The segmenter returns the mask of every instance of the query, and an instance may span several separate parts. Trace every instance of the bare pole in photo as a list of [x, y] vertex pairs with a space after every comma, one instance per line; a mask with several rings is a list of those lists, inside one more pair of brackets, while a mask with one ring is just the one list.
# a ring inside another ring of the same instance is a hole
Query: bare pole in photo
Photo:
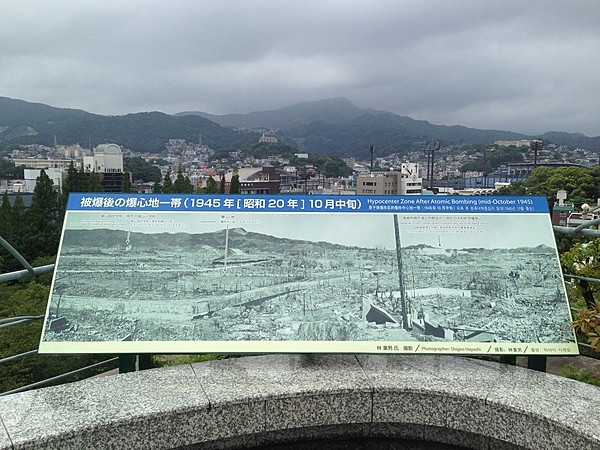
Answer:
[[405, 292], [403, 278], [402, 254], [401, 249], [400, 234], [399, 227], [398, 218], [397, 214], [394, 214], [394, 225], [395, 231], [396, 251], [398, 267], [399, 286], [401, 302], [401, 308], [403, 328], [406, 330], [410, 330], [412, 328], [408, 322], [408, 318], [406, 304]]
[[225, 273], [227, 272], [227, 268], [228, 248], [229, 228], [229, 226], [228, 228], [229, 223], [226, 223], [225, 243], [224, 262], [223, 273]]

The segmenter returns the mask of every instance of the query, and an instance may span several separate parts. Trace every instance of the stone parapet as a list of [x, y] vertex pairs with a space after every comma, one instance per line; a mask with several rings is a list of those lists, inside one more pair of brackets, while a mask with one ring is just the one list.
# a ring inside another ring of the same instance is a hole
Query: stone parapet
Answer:
[[285, 443], [329, 440], [368, 439], [411, 443], [408, 449], [429, 448], [431, 442], [471, 449], [600, 449], [600, 417], [597, 413], [600, 388], [571, 380], [522, 368], [475, 359], [448, 356], [366, 355], [304, 355], [298, 354], [245, 357], [163, 368], [97, 378], [0, 397], [0, 449], [169, 449], [244, 448]]

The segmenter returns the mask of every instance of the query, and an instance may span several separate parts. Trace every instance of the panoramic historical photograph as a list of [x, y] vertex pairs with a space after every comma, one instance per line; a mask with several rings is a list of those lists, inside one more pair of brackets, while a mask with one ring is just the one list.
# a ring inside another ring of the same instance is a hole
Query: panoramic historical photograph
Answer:
[[[555, 343], [573, 342], [569, 312], [553, 239], [546, 215], [492, 214], [294, 213], [118, 213], [70, 211], [67, 217], [42, 340], [48, 342], [125, 341], [370, 341], [393, 342], [483, 342]], [[518, 230], [507, 239], [506, 229]]]

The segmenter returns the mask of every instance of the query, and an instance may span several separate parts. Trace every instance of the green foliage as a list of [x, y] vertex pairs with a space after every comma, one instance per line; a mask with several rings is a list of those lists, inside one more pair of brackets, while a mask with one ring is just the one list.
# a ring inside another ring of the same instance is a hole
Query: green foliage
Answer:
[[[84, 111], [58, 108], [0, 97], [0, 115], [3, 121], [2, 125], [10, 127], [0, 134], [0, 141], [28, 144], [32, 142], [51, 146], [55, 136], [59, 136], [62, 142], [70, 143], [81, 142], [116, 142], [136, 152], [146, 152], [159, 153], [165, 151], [165, 143], [174, 136], [192, 142], [198, 140], [198, 132], [202, 133], [204, 144], [216, 149], [228, 146], [237, 147], [259, 141], [260, 133], [244, 132], [222, 127], [214, 122], [199, 116], [175, 116], [157, 112], [140, 113], [121, 116], [102, 116], [88, 113]], [[19, 131], [18, 127], [24, 125], [33, 128], [38, 134], [30, 135]]]
[[219, 193], [224, 194], [225, 192], [226, 184], [225, 175], [223, 172], [221, 175], [219, 186]]
[[[30, 208], [26, 210], [21, 197], [18, 193], [12, 207], [9, 202], [8, 195], [4, 193], [0, 209], [0, 233], [34, 268], [54, 263], [58, 246], [66, 196], [60, 198], [53, 185], [52, 181], [42, 169], [37, 180]], [[43, 380], [107, 359], [107, 355], [79, 355], [75, 356], [33, 355], [0, 364], [0, 391], [4, 392], [12, 389]], [[26, 278], [1, 285], [0, 290], [0, 318], [6, 318], [24, 316], [39, 316], [45, 313], [52, 273], [48, 273], [32, 279]], [[41, 319], [0, 329], [0, 359], [37, 349], [43, 324]], [[87, 189], [81, 186], [93, 178], [79, 172], [70, 167], [65, 185], [72, 190]], [[21, 269], [21, 264], [9, 253], [2, 249], [0, 260], [3, 273]], [[72, 376], [59, 382], [72, 381], [117, 366], [116, 363]]]
[[204, 193], [209, 194], [214, 194], [219, 193], [219, 190], [216, 182], [212, 176], [209, 176], [209, 177], [206, 182], [206, 185], [204, 189]]
[[543, 166], [534, 169], [525, 182], [528, 194], [546, 196], [551, 204], [554, 204], [558, 190], [563, 189], [567, 191], [569, 201], [577, 205], [584, 203], [595, 203], [596, 199], [600, 197], [600, 169], [596, 167], [595, 169], [576, 167], [562, 167], [554, 169]]
[[175, 182], [173, 184], [171, 192], [176, 193], [193, 193], [194, 189], [189, 177], [183, 175], [179, 169]]
[[[0, 393], [50, 378], [93, 363], [106, 359], [106, 355], [57, 356], [49, 355], [35, 355], [0, 364]], [[42, 284], [36, 279], [28, 282], [2, 286], [0, 290], [0, 318], [24, 316], [35, 316], [44, 314], [50, 288], [48, 284]], [[42, 319], [30, 322], [0, 329], [0, 359], [36, 349], [39, 343], [42, 326]], [[90, 373], [70, 377], [67, 381], [78, 379]]]
[[478, 171], [487, 173], [489, 174], [501, 166], [506, 164], [523, 162], [526, 150], [509, 147], [501, 146], [497, 149], [490, 149], [486, 150], [485, 164], [485, 168], [483, 167], [484, 161], [483, 155], [477, 159], [463, 165], [460, 171]]
[[190, 364], [209, 361], [225, 359], [229, 357], [226, 355], [204, 354], [195, 354], [191, 355], [153, 355], [153, 365], [157, 367], [174, 366], [184, 364]]
[[5, 191], [2, 198], [2, 202], [0, 206], [0, 235], [6, 239], [10, 239], [9, 233], [12, 233], [11, 226], [12, 217], [11, 216], [11, 206], [9, 197], [7, 192]]
[[89, 176], [89, 186], [86, 192], [103, 192], [104, 190], [101, 183], [99, 175], [95, 172], [92, 172]]
[[137, 191], [133, 189], [133, 187], [131, 181], [131, 175], [128, 171], [124, 173], [123, 181], [121, 187], [121, 192], [126, 193], [133, 193]]
[[18, 232], [23, 238], [23, 242], [18, 250], [27, 260], [31, 260], [39, 256], [52, 256], [57, 253], [62, 225], [61, 205], [60, 205], [58, 193], [54, 188], [52, 180], [48, 177], [42, 168], [37, 179], [32, 198], [32, 202], [30, 208], [25, 212], [23, 225]]
[[582, 244], [589, 241], [589, 237], [584, 236], [579, 234], [572, 234], [554, 233], [557, 248], [559, 255], [567, 252], [573, 248], [577, 244]]
[[334, 157], [315, 155], [310, 155], [310, 160], [313, 165], [317, 167], [318, 171], [325, 176], [330, 177], [349, 177], [353, 172], [340, 157], [332, 156]]
[[[108, 359], [109, 355], [33, 355], [14, 360], [0, 365], [0, 392], [4, 392], [69, 372], [76, 369]], [[1, 285], [0, 290], [0, 318], [6, 318], [24, 316], [35, 316], [44, 315], [49, 294], [51, 273], [33, 279], [24, 279], [17, 282]], [[42, 320], [33, 321], [0, 329], [0, 359], [36, 349], [39, 343], [43, 324]], [[54, 384], [77, 380], [116, 367], [117, 363], [90, 370], [84, 373], [71, 376]], [[32, 265], [36, 267], [54, 262], [52, 258], [34, 260]]]
[[238, 170], [234, 169], [230, 183], [230, 188], [229, 193], [232, 194], [239, 194], [241, 193], [241, 189]]
[[600, 301], [597, 301], [591, 306], [581, 308], [577, 310], [575, 318], [571, 326], [580, 337], [589, 344], [594, 351], [600, 353]]
[[0, 159], [0, 179], [24, 179], [24, 172], [25, 166], [15, 166], [11, 161], [1, 158]]
[[[563, 272], [567, 274], [576, 275], [589, 278], [600, 278], [600, 258], [597, 257], [600, 255], [600, 238], [587, 243], [577, 243], [571, 249], [560, 256]], [[574, 279], [573, 283], [576, 289], [576, 294], [584, 298], [586, 303], [589, 308], [594, 308], [596, 304], [596, 299], [600, 291], [600, 283], [592, 283], [585, 280]]]
[[170, 170], [168, 170], [165, 175], [163, 180], [162, 187], [162, 189], [161, 187], [163, 193], [172, 193], [174, 188], [173, 183], [171, 179], [171, 174]]
[[583, 382], [597, 386], [600, 386], [600, 378], [591, 373], [582, 370], [574, 366], [575, 365], [568, 364], [560, 370], [559, 375], [568, 378]]
[[141, 180], [145, 182], [161, 182], [161, 171], [157, 166], [140, 157], [134, 157], [132, 158], [124, 158], [123, 161], [124, 171], [131, 172], [133, 181]]
[[498, 190], [498, 195], [507, 196], [521, 196], [527, 194], [527, 189], [523, 181], [514, 181], [510, 185], [503, 187]]

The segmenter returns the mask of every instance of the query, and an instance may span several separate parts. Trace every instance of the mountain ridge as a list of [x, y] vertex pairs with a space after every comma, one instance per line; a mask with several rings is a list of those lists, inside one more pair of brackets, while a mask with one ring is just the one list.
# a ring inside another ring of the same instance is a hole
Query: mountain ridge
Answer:
[[281, 142], [312, 153], [362, 158], [369, 158], [369, 145], [375, 145], [377, 154], [406, 153], [432, 140], [438, 140], [447, 143], [464, 143], [489, 145], [498, 140], [513, 140], [542, 138], [558, 145], [566, 145], [594, 150], [600, 146], [600, 137], [588, 137], [580, 133], [550, 131], [541, 135], [528, 135], [502, 130], [482, 130], [456, 125], [438, 125], [385, 111], [357, 108], [348, 98], [336, 98], [300, 103], [276, 110], [259, 111], [243, 114], [215, 115], [194, 111], [169, 115], [158, 111], [132, 113], [120, 116], [105, 116], [89, 113], [79, 109], [57, 108], [48, 105], [0, 96], [0, 146], [36, 143], [52, 146], [55, 135], [59, 143], [70, 145], [76, 143], [97, 145], [106, 142], [115, 142], [137, 152], [163, 152], [168, 139], [183, 139], [189, 142], [196, 142], [201, 132], [203, 143], [215, 149], [233, 149], [257, 143], [260, 135], [257, 129], [276, 130], [277, 137]]
[[35, 144], [53, 145], [55, 136], [59, 143], [70, 145], [77, 143], [98, 145], [107, 142], [115, 142], [137, 152], [161, 152], [170, 138], [184, 139], [190, 142], [197, 142], [201, 132], [204, 143], [216, 149], [236, 145], [248, 145], [258, 141], [260, 135], [256, 133], [236, 131], [219, 125], [207, 119], [197, 116], [177, 117], [160, 112], [145, 112], [133, 113], [120, 116], [105, 116], [89, 113], [82, 110], [52, 107], [47, 105], [0, 97], [0, 145], [21, 144]]

